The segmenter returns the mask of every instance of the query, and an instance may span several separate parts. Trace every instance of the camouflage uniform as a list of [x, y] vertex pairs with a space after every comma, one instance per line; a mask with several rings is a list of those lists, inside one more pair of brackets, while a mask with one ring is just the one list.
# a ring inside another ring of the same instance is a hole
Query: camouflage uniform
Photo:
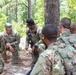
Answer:
[[76, 50], [76, 34], [69, 34], [71, 35], [67, 37], [67, 40], [71, 46], [72, 45]]
[[[14, 52], [12, 52], [13, 56], [13, 62], [14, 62], [19, 59], [19, 54], [18, 53], [19, 49], [20, 37], [20, 35], [15, 31], [13, 29], [11, 34], [7, 34], [5, 30], [3, 33], [3, 37], [5, 42], [7, 43], [11, 43], [12, 47], [14, 48]], [[3, 49], [3, 55], [5, 60], [7, 60], [6, 56], [6, 52], [7, 48], [6, 47], [5, 52]]]
[[46, 47], [42, 40], [38, 41], [34, 46], [38, 47], [37, 48], [37, 52], [38, 50], [39, 55], [43, 52], [45, 51]]
[[32, 71], [30, 75], [76, 75], [76, 51], [68, 42], [66, 38], [64, 40], [63, 38], [61, 39], [65, 42], [63, 43], [61, 43], [57, 42], [52, 45], [48, 45], [50, 46], [46, 49], [47, 50], [43, 52], [40, 56], [37, 62]]
[[54, 44], [53, 45], [49, 45], [49, 47], [45, 50], [47, 51], [45, 51], [40, 55], [38, 60], [32, 71], [30, 75], [64, 75], [65, 74], [64, 67], [61, 61], [62, 61], [61, 57], [60, 56], [57, 52], [55, 52], [57, 48]]
[[66, 37], [70, 35], [71, 34], [70, 30], [65, 30], [64, 32], [59, 35], [62, 36], [66, 36]]
[[2, 36], [0, 36], [0, 73], [4, 72], [3, 71], [4, 65], [4, 61], [2, 56], [2, 52], [4, 49], [3, 45], [6, 43], [2, 41], [4, 40]]
[[[34, 30], [28, 29], [27, 30], [26, 35], [27, 33], [26, 38], [26, 45], [32, 44], [31, 45], [31, 47], [40, 40], [41, 36], [41, 34], [42, 28], [40, 26], [36, 25], [34, 26], [36, 26]], [[35, 63], [37, 60], [39, 56], [37, 49], [36, 48], [32, 54], [33, 62]]]
[[[28, 40], [29, 42], [29, 38], [30, 36], [33, 43], [33, 45], [39, 41], [41, 37], [41, 34], [42, 28], [39, 26], [37, 24], [34, 30], [28, 29], [27, 28], [26, 35], [27, 33], [26, 38], [26, 45], [30, 44], [29, 43]], [[31, 41], [30, 40], [30, 42], [31, 42]]]

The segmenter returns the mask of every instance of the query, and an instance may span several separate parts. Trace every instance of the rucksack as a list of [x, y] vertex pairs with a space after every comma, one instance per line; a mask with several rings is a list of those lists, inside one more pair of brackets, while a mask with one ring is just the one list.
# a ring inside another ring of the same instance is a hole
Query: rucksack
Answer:
[[[58, 46], [58, 50], [57, 51], [60, 55], [63, 60], [63, 63], [66, 73], [65, 75], [76, 75], [76, 50], [75, 50], [73, 46], [72, 48], [72, 46], [67, 39], [69, 38], [66, 37], [62, 37], [59, 39], [63, 41], [64, 42], [59, 45]], [[64, 45], [61, 45], [62, 44]]]

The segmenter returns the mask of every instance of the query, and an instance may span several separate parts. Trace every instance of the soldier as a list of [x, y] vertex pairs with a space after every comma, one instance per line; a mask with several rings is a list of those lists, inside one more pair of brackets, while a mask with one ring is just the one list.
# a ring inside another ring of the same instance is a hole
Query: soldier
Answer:
[[70, 27], [70, 30], [72, 34], [76, 34], [76, 22], [73, 22]]
[[[76, 50], [76, 39], [75, 41], [76, 35], [76, 23], [75, 22], [71, 24], [70, 27], [70, 35], [68, 32], [68, 36], [62, 36], [58, 38], [58, 41], [62, 42], [64, 39], [66, 44], [66, 41], [68, 43], [74, 47], [75, 47]], [[62, 31], [62, 28], [59, 29]], [[64, 29], [63, 32], [65, 31]], [[60, 39], [61, 39], [61, 40], [60, 41]]]
[[70, 27], [71, 34], [70, 35], [68, 38], [69, 43], [76, 49], [76, 22], [73, 22]]
[[71, 20], [69, 18], [65, 17], [61, 19], [60, 24], [60, 30], [61, 36], [69, 36], [71, 34], [70, 30]]
[[40, 26], [36, 25], [33, 19], [30, 18], [26, 20], [26, 24], [28, 29], [27, 28], [26, 35], [27, 33], [26, 38], [26, 48], [25, 46], [26, 50], [28, 48], [28, 44], [31, 44], [31, 47], [40, 40], [42, 28]]
[[3, 71], [4, 67], [4, 61], [2, 56], [2, 52], [4, 49], [4, 47], [3, 47], [5, 43], [5, 42], [2, 41], [4, 40], [1, 34], [0, 35], [0, 75]]
[[43, 29], [42, 30], [43, 38], [42, 36], [43, 42], [46, 44], [47, 48], [45, 52], [44, 50], [44, 52], [40, 54], [39, 58], [32, 71], [30, 75], [64, 75], [65, 74], [64, 67], [62, 63], [62, 60], [59, 54], [55, 52], [57, 48], [55, 43], [57, 38], [57, 27], [54, 25], [45, 25]]
[[[41, 36], [41, 34], [42, 28], [40, 26], [36, 25], [33, 19], [30, 18], [26, 20], [26, 23], [28, 28], [26, 34], [27, 34], [26, 37], [26, 44], [25, 49], [28, 49], [30, 43], [32, 49], [32, 47], [33, 47], [35, 43], [36, 43], [40, 40]], [[38, 57], [38, 54], [36, 50], [34, 50], [32, 54], [33, 61], [35, 64], [36, 60], [35, 58]]]
[[16, 64], [18, 63], [19, 57], [18, 50], [19, 52], [19, 46], [20, 40], [20, 36], [17, 32], [12, 29], [12, 25], [10, 23], [6, 23], [5, 26], [5, 30], [2, 35], [3, 35], [3, 36], [5, 43], [5, 50], [3, 50], [3, 55], [5, 62], [7, 62], [7, 58], [6, 53], [7, 50], [11, 51], [13, 56], [13, 63]]
[[[27, 33], [26, 38], [26, 44], [25, 49], [28, 50], [30, 44], [32, 49], [32, 54], [31, 52], [33, 61], [32, 63], [32, 66], [34, 66], [34, 65], [36, 62], [39, 56], [38, 50], [40, 49], [36, 48], [39, 46], [34, 44], [37, 43], [41, 38], [41, 34], [42, 28], [40, 26], [36, 25], [33, 19], [31, 18], [30, 18], [26, 20], [26, 24], [28, 29], [27, 28], [26, 35]], [[29, 75], [28, 73], [27, 75]], [[32, 68], [33, 68], [34, 67], [32, 67]]]

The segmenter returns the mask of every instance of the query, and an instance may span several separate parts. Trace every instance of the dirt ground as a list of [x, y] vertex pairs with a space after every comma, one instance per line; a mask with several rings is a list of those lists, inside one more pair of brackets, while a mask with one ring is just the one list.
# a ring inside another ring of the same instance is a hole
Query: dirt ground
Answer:
[[26, 75], [26, 74], [30, 69], [30, 68], [32, 61], [31, 54], [27, 54], [27, 51], [25, 50], [21, 50], [23, 51], [19, 51], [19, 53], [20, 59], [19, 64], [15, 64], [15, 65], [11, 63], [12, 59], [12, 54], [9, 52], [7, 52], [7, 54], [10, 58], [8, 60], [9, 63], [5, 63], [4, 70], [2, 74], [0, 74], [1, 75]]

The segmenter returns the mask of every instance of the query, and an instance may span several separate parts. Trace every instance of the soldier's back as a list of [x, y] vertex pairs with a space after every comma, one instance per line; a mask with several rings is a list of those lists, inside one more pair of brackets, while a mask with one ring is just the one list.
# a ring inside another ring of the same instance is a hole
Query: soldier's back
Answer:
[[51, 45], [47, 48], [49, 49], [45, 49], [47, 50], [45, 51], [41, 54], [40, 55], [38, 60], [36, 64], [33, 69], [33, 70], [30, 75], [64, 75], [65, 73], [63, 63], [62, 65], [61, 60], [62, 60], [59, 54], [58, 53], [57, 51], [56, 53], [57, 47], [56, 45], [52, 45], [51, 47]]

